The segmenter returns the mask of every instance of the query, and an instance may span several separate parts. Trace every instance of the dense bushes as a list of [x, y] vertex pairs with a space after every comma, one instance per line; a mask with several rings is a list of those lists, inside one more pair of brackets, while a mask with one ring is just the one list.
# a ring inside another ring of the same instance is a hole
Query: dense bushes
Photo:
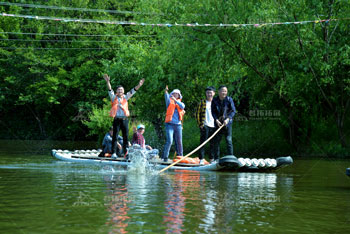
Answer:
[[[162, 129], [165, 109], [163, 91], [166, 84], [170, 89], [179, 88], [183, 92], [188, 117], [184, 127], [184, 138], [185, 148], [193, 148], [197, 143], [196, 126], [191, 118], [198, 102], [202, 97], [205, 86], [226, 84], [240, 111], [249, 121], [236, 121], [234, 128], [235, 152], [243, 154], [261, 154], [278, 153], [283, 154], [348, 156], [350, 142], [349, 113], [350, 106], [349, 45], [348, 17], [350, 10], [348, 1], [334, 1], [326, 2], [297, 0], [277, 1], [206, 1], [163, 1], [161, 5], [149, 0], [127, 1], [96, 1], [82, 0], [77, 2], [45, 0], [34, 4], [59, 5], [80, 8], [104, 8], [110, 10], [128, 10], [127, 14], [113, 14], [109, 12], [99, 12], [52, 10], [14, 6], [0, 6], [2, 12], [17, 14], [157, 23], [161, 22], [182, 23], [239, 23], [241, 27], [156, 27], [129, 25], [118, 25], [38, 20], [0, 16], [0, 76], [0, 94], [1, 124], [0, 137], [22, 139], [63, 139], [70, 140], [85, 139], [94, 140], [110, 123], [104, 115], [102, 109], [108, 109], [108, 97], [102, 73], [107, 72], [111, 76], [112, 85], [122, 84], [128, 90], [135, 86], [140, 78], [146, 78], [145, 84], [130, 102], [130, 108], [135, 119], [148, 123], [150, 129], [154, 128], [158, 143], [163, 140]], [[257, 120], [250, 114], [260, 111], [268, 113], [275, 110], [281, 112], [277, 120]], [[331, 19], [312, 23], [268, 25], [262, 23], [285, 22], [297, 22], [320, 19]], [[261, 24], [258, 26], [242, 26], [242, 24]], [[143, 12], [148, 14], [137, 14], [132, 12]]]

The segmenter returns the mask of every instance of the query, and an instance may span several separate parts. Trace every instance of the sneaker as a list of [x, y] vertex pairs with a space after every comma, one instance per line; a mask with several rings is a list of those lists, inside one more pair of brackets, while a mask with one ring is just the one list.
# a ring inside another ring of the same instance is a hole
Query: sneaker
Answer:
[[204, 160], [202, 158], [199, 162], [199, 165], [204, 165]]
[[111, 157], [112, 159], [116, 159], [117, 157], [116, 153], [113, 153]]

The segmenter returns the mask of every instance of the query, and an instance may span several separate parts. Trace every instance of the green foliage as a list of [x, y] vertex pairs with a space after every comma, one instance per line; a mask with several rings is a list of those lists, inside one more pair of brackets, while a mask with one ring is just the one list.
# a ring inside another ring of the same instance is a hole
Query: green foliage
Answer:
[[[167, 84], [170, 89], [177, 88], [181, 90], [186, 107], [184, 139], [189, 142], [195, 130], [190, 127], [187, 134], [186, 120], [190, 122], [197, 104], [204, 95], [204, 88], [209, 85], [217, 86], [224, 84], [228, 86], [230, 96], [234, 98], [239, 110], [279, 110], [281, 115], [278, 123], [241, 122], [234, 139], [246, 139], [236, 147], [238, 152], [255, 152], [253, 148], [260, 148], [266, 153], [275, 145], [280, 145], [280, 152], [320, 152], [309, 143], [322, 144], [326, 141], [332, 143], [328, 151], [332, 154], [345, 151], [350, 146], [348, 117], [350, 106], [350, 56], [348, 21], [350, 6], [347, 1], [316, 1], [294, 0], [278, 1], [274, 0], [260, 1], [219, 1], [209, 0], [161, 1], [141, 0], [133, 1], [97, 0], [63, 1], [31, 1], [36, 4], [57, 5], [72, 7], [131, 11], [145, 14], [114, 14], [107, 12], [58, 11], [35, 8], [27, 9], [19, 7], [0, 6], [1, 12], [74, 18], [104, 19], [153, 23], [233, 23], [242, 24], [302, 21], [316, 19], [342, 19], [316, 23], [234, 28], [214, 27], [164, 27], [128, 26], [50, 21], [40, 21], [8, 17], [0, 17], [0, 32], [25, 32], [67, 34], [87, 34], [106, 35], [105, 37], [93, 38], [86, 36], [57, 36], [21, 34], [0, 34], [0, 39], [22, 39], [28, 41], [0, 41], [0, 94], [0, 106], [5, 117], [1, 119], [9, 129], [18, 127], [17, 121], [30, 122], [30, 133], [20, 129], [16, 138], [38, 138], [81, 139], [86, 137], [88, 127], [91, 135], [103, 135], [112, 121], [104, 118], [104, 112], [110, 107], [102, 100], [107, 97], [106, 85], [101, 75], [106, 72], [110, 75], [113, 87], [121, 83], [127, 91], [136, 85], [141, 78], [146, 78], [145, 84], [130, 101], [130, 108], [133, 118], [148, 123], [153, 135], [161, 136], [165, 110], [163, 91]], [[83, 113], [89, 113], [90, 122], [72, 121]], [[269, 131], [261, 135], [260, 128], [278, 131], [278, 138], [268, 136]], [[319, 122], [328, 121], [324, 128], [333, 134], [320, 134]], [[150, 37], [108, 37], [112, 35], [146, 35]], [[259, 136], [255, 142], [249, 140], [249, 136]], [[262, 139], [270, 139], [274, 144], [265, 143]], [[245, 98], [249, 99], [249, 103], [243, 103]], [[85, 48], [100, 48], [91, 51]], [[7, 130], [2, 136], [9, 135]], [[27, 40], [49, 40], [45, 41], [31, 41]], [[14, 115], [13, 106], [17, 110]]]
[[95, 106], [92, 107], [92, 111], [88, 114], [87, 118], [89, 118], [87, 120], [83, 120], [82, 123], [87, 126], [90, 130], [89, 135], [97, 135], [100, 143], [102, 140], [104, 136], [109, 130], [113, 123], [113, 117], [112, 119], [109, 115], [110, 107], [110, 102], [106, 99], [104, 99], [104, 104], [102, 108]]

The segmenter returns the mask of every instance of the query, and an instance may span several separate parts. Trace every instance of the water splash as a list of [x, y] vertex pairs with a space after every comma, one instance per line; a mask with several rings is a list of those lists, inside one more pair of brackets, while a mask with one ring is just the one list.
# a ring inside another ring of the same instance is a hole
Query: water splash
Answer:
[[133, 145], [133, 146], [129, 148], [128, 154], [130, 162], [131, 162], [127, 169], [129, 173], [142, 174], [156, 174], [157, 172], [153, 164], [149, 163], [149, 161], [152, 157], [148, 150], [144, 149], [143, 149], [138, 145]]

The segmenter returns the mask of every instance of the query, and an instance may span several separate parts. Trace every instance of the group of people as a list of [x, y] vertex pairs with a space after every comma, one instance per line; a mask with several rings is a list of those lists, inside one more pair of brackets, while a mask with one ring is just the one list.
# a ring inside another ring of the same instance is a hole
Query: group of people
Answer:
[[[223, 127], [210, 142], [210, 152], [209, 157], [211, 162], [219, 158], [220, 152], [220, 143], [223, 135], [225, 136], [227, 148], [227, 155], [233, 155], [232, 134], [232, 121], [236, 111], [232, 98], [227, 95], [228, 91], [226, 86], [220, 86], [218, 90], [218, 96], [214, 96], [216, 91], [214, 87], [210, 86], [205, 89], [205, 99], [201, 100], [196, 111], [196, 117], [200, 132], [200, 144], [204, 143], [218, 128]], [[138, 85], [125, 94], [123, 86], [116, 86], [116, 93], [113, 92], [110, 82], [110, 78], [106, 73], [103, 76], [106, 82], [111, 103], [110, 117], [113, 117], [113, 126], [105, 137], [111, 138], [111, 149], [104, 147], [104, 149], [111, 151], [112, 158], [123, 157], [127, 154], [128, 140], [128, 118], [130, 115], [128, 107], [128, 101], [140, 88], [144, 84], [144, 79], [140, 80]], [[177, 154], [183, 156], [182, 131], [182, 124], [185, 111], [185, 105], [182, 101], [181, 90], [175, 89], [169, 94], [167, 85], [164, 94], [166, 107], [165, 127], [166, 133], [166, 142], [164, 146], [162, 157], [163, 161], [167, 163], [171, 146], [174, 140]], [[145, 126], [141, 124], [137, 126], [137, 130], [133, 136], [132, 144], [137, 144], [146, 149], [152, 150], [151, 146], [146, 146], [143, 134], [145, 130]], [[204, 164], [205, 147], [202, 147], [199, 154], [200, 164]], [[120, 130], [122, 131], [122, 138], [118, 135]], [[118, 143], [118, 137], [122, 140], [121, 143]]]
[[[233, 118], [236, 112], [236, 109], [232, 98], [228, 96], [228, 90], [226, 86], [220, 86], [218, 90], [218, 96], [215, 97], [215, 87], [210, 86], [205, 89], [205, 99], [201, 100], [197, 108], [196, 115], [197, 123], [200, 129], [200, 145], [204, 142], [218, 130], [223, 124], [224, 126], [214, 137], [210, 142], [210, 152], [209, 157], [211, 162], [218, 159], [220, 155], [220, 143], [224, 135], [225, 137], [227, 150], [226, 155], [233, 155], [232, 132], [232, 126]], [[201, 146], [199, 154], [200, 163], [202, 164], [203, 162], [205, 152], [205, 148]]]

